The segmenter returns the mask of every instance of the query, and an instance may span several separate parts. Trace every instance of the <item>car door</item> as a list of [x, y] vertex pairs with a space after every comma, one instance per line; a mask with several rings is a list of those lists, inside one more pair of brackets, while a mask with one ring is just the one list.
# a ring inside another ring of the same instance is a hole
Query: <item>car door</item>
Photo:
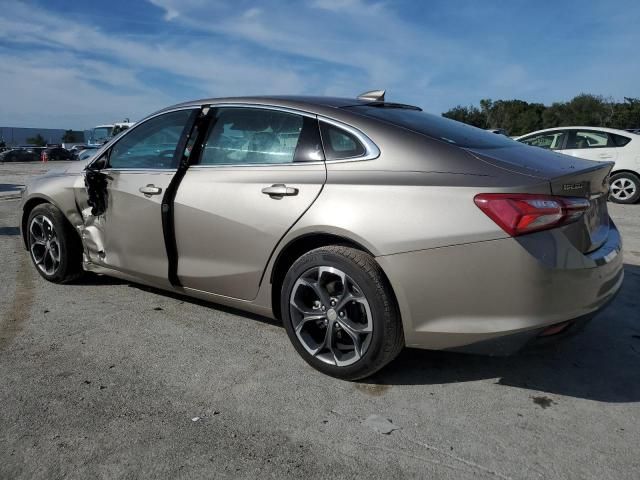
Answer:
[[326, 180], [326, 170], [317, 119], [312, 115], [263, 107], [238, 105], [216, 108], [196, 163], [187, 170], [177, 191], [174, 204], [175, 235], [178, 259], [177, 275], [183, 287], [245, 300], [256, 298], [264, 268], [278, 242], [318, 196]]
[[85, 183], [87, 187], [86, 201], [82, 210], [84, 225], [82, 234], [85, 253], [91, 263], [119, 271], [138, 278], [145, 282], [164, 287], [170, 286], [168, 279], [168, 263], [164, 237], [162, 211], [163, 196], [175, 175], [178, 162], [183, 155], [186, 135], [190, 131], [198, 111], [191, 108], [164, 113], [151, 118], [131, 129], [91, 163], [85, 172]]
[[604, 161], [615, 161], [618, 154], [617, 150], [608, 133], [603, 131], [584, 129], [573, 129], [568, 131], [568, 136], [565, 149], [561, 153], [591, 160]]

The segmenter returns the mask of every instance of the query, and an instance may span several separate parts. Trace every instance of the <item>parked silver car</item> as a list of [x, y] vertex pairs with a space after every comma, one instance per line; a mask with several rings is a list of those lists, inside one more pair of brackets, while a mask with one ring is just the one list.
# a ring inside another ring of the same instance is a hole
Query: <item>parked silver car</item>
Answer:
[[604, 307], [618, 291], [623, 281], [621, 238], [607, 211], [608, 176], [613, 164], [573, 158], [518, 143], [507, 138], [421, 111], [416, 107], [385, 102], [383, 97], [369, 95], [356, 99], [293, 97], [226, 98], [184, 103], [156, 112], [101, 148], [86, 167], [79, 163], [35, 180], [25, 190], [21, 208], [23, 240], [40, 275], [53, 282], [68, 282], [85, 270], [114, 276], [280, 319], [297, 351], [309, 364], [330, 375], [352, 380], [368, 376], [390, 362], [404, 346], [508, 354], [534, 339], [572, 329]]

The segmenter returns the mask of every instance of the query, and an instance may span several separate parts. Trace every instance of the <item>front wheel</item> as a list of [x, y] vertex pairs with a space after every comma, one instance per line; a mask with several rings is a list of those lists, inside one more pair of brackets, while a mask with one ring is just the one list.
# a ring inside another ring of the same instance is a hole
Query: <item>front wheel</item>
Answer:
[[27, 224], [27, 238], [31, 259], [39, 274], [47, 280], [57, 283], [63, 283], [71, 281], [79, 277], [82, 273], [82, 250], [81, 243], [77, 235], [60, 210], [50, 204], [42, 204], [35, 207], [30, 213]]
[[391, 289], [380, 267], [370, 255], [352, 248], [340, 246], [329, 246], [312, 250], [298, 259], [289, 270], [285, 278], [281, 295], [281, 309], [284, 324], [291, 342], [305, 361], [318, 370], [332, 376], [349, 380], [356, 380], [369, 376], [383, 367], [397, 356], [404, 344], [402, 325]]
[[620, 172], [611, 176], [610, 181], [610, 192], [609, 196], [610, 200], [616, 203], [627, 204], [632, 204], [637, 202], [640, 198], [640, 178], [635, 174], [628, 172]]

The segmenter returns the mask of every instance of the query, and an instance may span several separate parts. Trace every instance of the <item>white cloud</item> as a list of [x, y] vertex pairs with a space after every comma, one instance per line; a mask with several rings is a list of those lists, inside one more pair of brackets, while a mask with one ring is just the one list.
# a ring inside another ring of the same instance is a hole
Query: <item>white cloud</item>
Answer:
[[[0, 27], [0, 123], [58, 127], [60, 120], [77, 129], [128, 115], [134, 118], [171, 103], [196, 97], [259, 94], [324, 94], [351, 96], [373, 88], [387, 88], [391, 100], [416, 103], [435, 113], [458, 104], [476, 103], [480, 98], [566, 99], [582, 90], [597, 93], [634, 95], [634, 80], [640, 73], [637, 63], [607, 54], [596, 64], [535, 69], [536, 57], [521, 58], [509, 53], [516, 48], [501, 37], [497, 26], [489, 36], [495, 40], [479, 45], [458, 32], [424, 27], [434, 23], [431, 10], [424, 10], [420, 23], [399, 15], [393, 2], [364, 0], [238, 0], [148, 0], [159, 9], [154, 17], [134, 20], [148, 26], [163, 16], [166, 29], [176, 34], [104, 31], [101, 21], [70, 21], [65, 14], [18, 2], [4, 4]], [[612, 32], [605, 46], [589, 45], [595, 51], [615, 44], [615, 51], [628, 52], [637, 37]], [[478, 22], [476, 7], [467, 7], [458, 21]], [[597, 91], [603, 84], [601, 71], [619, 72], [605, 81], [612, 90]], [[561, 42], [553, 58], [565, 56]], [[538, 64], [548, 61], [542, 49]], [[489, 11], [488, 18], [501, 12]]]

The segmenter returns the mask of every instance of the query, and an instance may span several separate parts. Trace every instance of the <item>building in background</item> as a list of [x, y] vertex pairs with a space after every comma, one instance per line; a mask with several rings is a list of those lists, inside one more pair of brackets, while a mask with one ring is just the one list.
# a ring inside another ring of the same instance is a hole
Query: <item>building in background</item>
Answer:
[[[65, 129], [28, 128], [18, 127], [0, 127], [0, 141], [4, 141], [7, 147], [12, 147], [29, 144], [28, 139], [34, 138], [40, 135], [44, 138], [47, 144], [62, 144], [62, 138], [67, 130]], [[73, 131], [74, 137], [77, 143], [86, 143], [85, 131]]]

